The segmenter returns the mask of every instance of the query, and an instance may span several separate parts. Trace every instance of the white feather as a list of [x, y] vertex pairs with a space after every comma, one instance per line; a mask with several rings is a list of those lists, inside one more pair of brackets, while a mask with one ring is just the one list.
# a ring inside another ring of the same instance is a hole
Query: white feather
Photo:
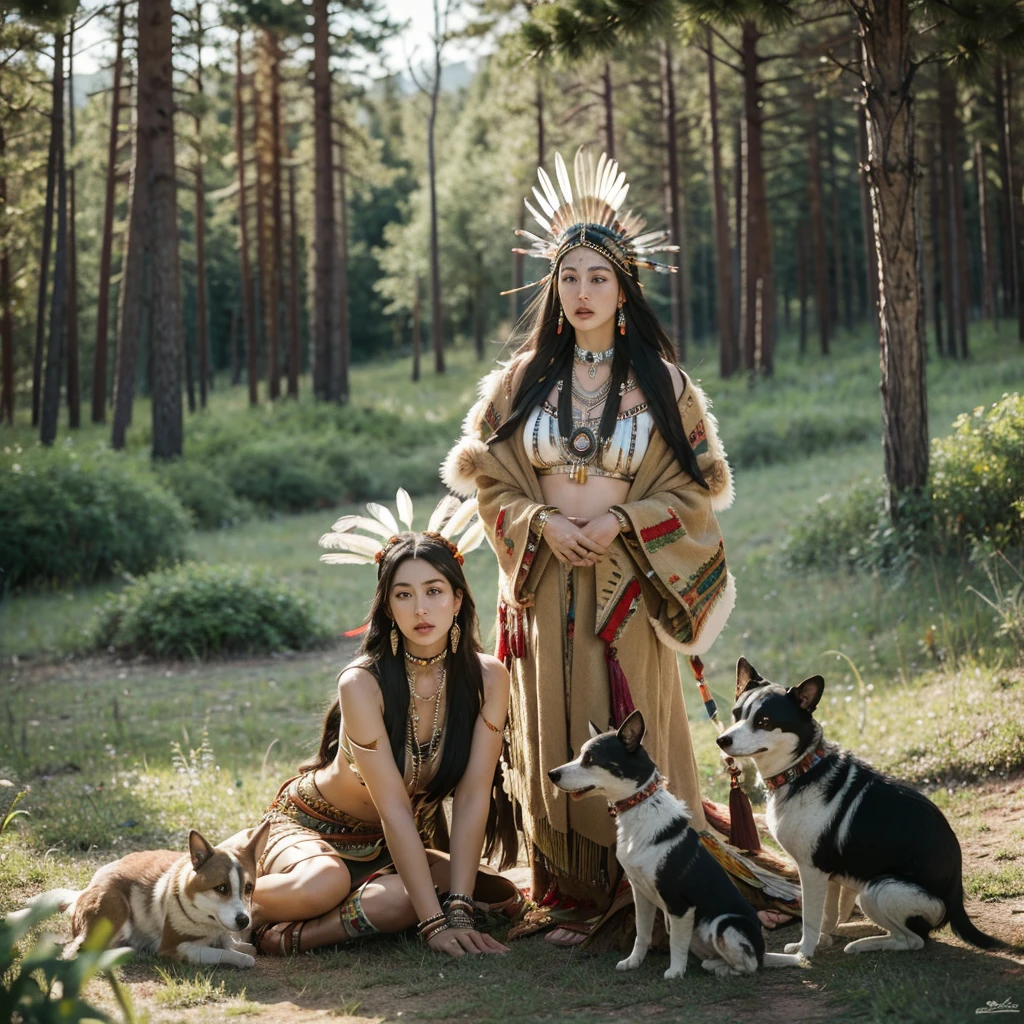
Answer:
[[541, 215], [529, 201], [528, 199], [524, 199], [524, 203], [537, 222], [546, 232], [551, 233], [551, 226], [550, 221]]
[[564, 199], [567, 204], [573, 204], [573, 195], [567, 169], [563, 159], [560, 153], [556, 153], [555, 160], [556, 174]]
[[532, 192], [539, 205], [548, 218], [553, 218], [556, 212], [556, 209], [536, 186], [533, 186]]
[[557, 210], [561, 204], [559, 202], [558, 197], [550, 178], [547, 173], [543, 168], [538, 168], [538, 176], [545, 194], [553, 210]]
[[385, 539], [390, 538], [393, 533], [375, 519], [360, 515], [346, 515], [337, 520], [331, 528], [336, 533], [346, 533], [356, 529], [362, 529], [372, 532]]
[[458, 508], [460, 504], [459, 499], [451, 495], [447, 495], [441, 499], [435, 507], [430, 517], [427, 528], [427, 532], [440, 532], [442, 527], [445, 522]]
[[382, 548], [381, 540], [354, 533], [339, 534], [335, 533], [329, 533], [320, 538], [321, 547], [329, 547], [340, 550], [368, 556], [372, 559]]
[[407, 530], [411, 531], [413, 528], [413, 504], [410, 496], [404, 488], [399, 488], [396, 495], [396, 506], [398, 511], [398, 515]]
[[320, 561], [324, 563], [333, 564], [374, 564], [375, 558], [353, 553], [325, 553], [320, 556]]
[[463, 502], [453, 513], [441, 531], [446, 538], [453, 539], [467, 526], [477, 512], [477, 501], [475, 498]]
[[477, 548], [481, 543], [486, 535], [482, 521], [478, 520], [466, 530], [459, 539], [457, 546], [460, 554], [464, 556]]
[[369, 502], [366, 506], [368, 512], [382, 523], [387, 528], [391, 530], [391, 534], [397, 534], [401, 532], [395, 517], [387, 507], [375, 502]]

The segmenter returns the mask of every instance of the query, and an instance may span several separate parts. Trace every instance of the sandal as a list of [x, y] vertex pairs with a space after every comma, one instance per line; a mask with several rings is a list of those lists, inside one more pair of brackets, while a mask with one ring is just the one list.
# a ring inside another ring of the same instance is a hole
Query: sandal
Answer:
[[570, 948], [578, 946], [587, 940], [601, 919], [601, 914], [582, 920], [560, 922], [543, 937], [545, 941], [559, 947]]
[[301, 933], [306, 921], [268, 923], [253, 930], [251, 936], [251, 942], [261, 954], [272, 956], [287, 956], [294, 955], [300, 952]]

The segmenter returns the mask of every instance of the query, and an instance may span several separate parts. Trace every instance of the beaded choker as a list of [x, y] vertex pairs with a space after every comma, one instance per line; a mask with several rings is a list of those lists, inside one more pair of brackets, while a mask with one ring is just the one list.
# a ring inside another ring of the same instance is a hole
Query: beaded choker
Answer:
[[407, 650], [404, 652], [405, 658], [409, 663], [418, 667], [427, 667], [435, 665], [443, 661], [446, 657], [448, 653], [447, 645], [441, 652], [434, 656], [427, 658], [418, 657], [412, 654]]
[[578, 344], [574, 344], [574, 356], [576, 360], [584, 363], [589, 364], [588, 373], [592, 380], [596, 375], [596, 369], [599, 364], [607, 361], [614, 357], [614, 346], [602, 352], [595, 352], [581, 348]]

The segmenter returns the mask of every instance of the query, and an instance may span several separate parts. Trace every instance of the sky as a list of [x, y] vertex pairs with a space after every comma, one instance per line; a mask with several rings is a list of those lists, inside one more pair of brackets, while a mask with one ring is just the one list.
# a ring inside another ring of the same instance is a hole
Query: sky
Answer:
[[[433, 5], [430, 0], [384, 0], [384, 7], [394, 22], [408, 22], [407, 28], [397, 37], [389, 41], [384, 48], [384, 56], [389, 70], [393, 72], [403, 71], [408, 65], [411, 56], [417, 65], [426, 59], [430, 48], [433, 28]], [[107, 31], [98, 17], [76, 33], [75, 74], [91, 74], [112, 60], [113, 47], [106, 38]], [[454, 63], [471, 57], [475, 51], [454, 41], [445, 48], [445, 63]], [[94, 8], [93, 0], [85, 0], [86, 9]]]

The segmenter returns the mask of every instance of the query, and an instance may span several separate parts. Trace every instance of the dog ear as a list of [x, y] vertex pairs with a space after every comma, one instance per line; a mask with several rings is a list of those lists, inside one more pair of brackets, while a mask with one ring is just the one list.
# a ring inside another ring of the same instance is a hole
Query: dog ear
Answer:
[[192, 863], [193, 869], [197, 870], [214, 854], [214, 849], [202, 835], [196, 829], [189, 832], [189, 851]]
[[602, 731], [591, 721], [588, 721], [589, 731], [590, 738], [595, 738], [602, 735]]
[[797, 686], [787, 690], [787, 695], [803, 709], [809, 713], [813, 713], [821, 698], [824, 687], [824, 678], [820, 675], [815, 675], [805, 680]]
[[630, 754], [635, 753], [640, 746], [645, 734], [645, 725], [643, 717], [639, 710], [634, 710], [623, 722], [617, 731], [618, 736]]
[[736, 687], [735, 700], [739, 698], [746, 691], [765, 685], [766, 681], [742, 655], [737, 661], [736, 670]]
[[258, 864], [263, 854], [269, 836], [271, 823], [265, 820], [253, 833], [244, 851], [253, 858], [254, 866]]

